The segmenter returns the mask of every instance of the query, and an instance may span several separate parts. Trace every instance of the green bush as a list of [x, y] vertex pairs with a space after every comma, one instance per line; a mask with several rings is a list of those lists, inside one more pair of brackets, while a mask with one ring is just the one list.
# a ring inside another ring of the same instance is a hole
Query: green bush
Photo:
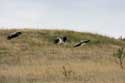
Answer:
[[125, 57], [124, 48], [123, 49], [122, 47], [118, 49], [116, 53], [113, 54], [114, 57], [118, 58], [119, 62], [120, 65], [123, 70], [123, 58]]

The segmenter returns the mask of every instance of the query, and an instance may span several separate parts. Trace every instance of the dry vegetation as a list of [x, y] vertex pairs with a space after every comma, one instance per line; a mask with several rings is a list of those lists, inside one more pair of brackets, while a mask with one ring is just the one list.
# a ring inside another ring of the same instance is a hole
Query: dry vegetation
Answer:
[[[116, 58], [114, 56], [113, 58], [113, 53], [120, 47], [125, 47], [125, 42], [111, 38], [103, 36], [97, 35], [99, 34], [83, 33], [70, 31], [44, 30], [29, 30], [23, 29], [25, 30], [20, 30], [24, 33], [20, 36], [12, 40], [7, 40], [6, 38], [9, 32], [17, 31], [19, 30], [0, 30], [0, 83], [125, 83], [125, 69], [120, 68]], [[65, 44], [67, 45], [54, 45], [53, 43], [53, 39], [59, 35], [60, 36], [66, 35], [69, 38], [67, 43]], [[80, 40], [81, 39], [90, 39], [91, 41], [88, 45], [81, 47], [77, 48], [73, 48], [73, 46], [76, 42]], [[125, 66], [125, 62], [123, 60], [123, 67]]]

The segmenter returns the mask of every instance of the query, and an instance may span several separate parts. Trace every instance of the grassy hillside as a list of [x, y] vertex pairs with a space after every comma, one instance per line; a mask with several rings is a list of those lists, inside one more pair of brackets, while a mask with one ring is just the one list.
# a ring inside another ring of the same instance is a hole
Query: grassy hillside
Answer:
[[[26, 29], [22, 30], [0, 30], [0, 83], [124, 83], [125, 81], [125, 70], [120, 68], [116, 58], [113, 57], [113, 53], [120, 47], [125, 47], [125, 42], [97, 34], [88, 33], [84, 33], [71, 31], [67, 31], [63, 30], [64, 31], [54, 30], [31, 30]], [[54, 45], [53, 40], [58, 36], [67, 36], [68, 38], [68, 42], [64, 45]], [[82, 39], [88, 39], [92, 41], [88, 44], [88, 45], [77, 48], [73, 48], [73, 45], [81, 40]], [[22, 35], [16, 38], [11, 40], [7, 40], [7, 37], [9, 33], [15, 31], [22, 31], [23, 33]], [[123, 61], [123, 66], [125, 66], [124, 62]]]

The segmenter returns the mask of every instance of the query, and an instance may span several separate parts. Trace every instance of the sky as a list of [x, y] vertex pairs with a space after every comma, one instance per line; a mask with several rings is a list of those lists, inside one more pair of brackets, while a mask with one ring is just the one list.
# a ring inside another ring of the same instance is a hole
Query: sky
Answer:
[[97, 33], [110, 36], [113, 37], [117, 37], [121, 36], [125, 37], [125, 0], [0, 0], [0, 28], [26, 28], [45, 29], [62, 29], [79, 31], [84, 32], [90, 32]]

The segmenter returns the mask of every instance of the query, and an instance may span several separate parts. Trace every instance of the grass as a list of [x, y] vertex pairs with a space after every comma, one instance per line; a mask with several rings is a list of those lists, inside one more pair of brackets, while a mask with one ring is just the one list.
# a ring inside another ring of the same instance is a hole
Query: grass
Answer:
[[[88, 33], [84, 32], [85, 33], [71, 31], [61, 30], [63, 31], [57, 30], [31, 30], [25, 29], [20, 31], [24, 32], [23, 33], [23, 34], [17, 38], [14, 39], [9, 41], [6, 38], [9, 32], [18, 31], [18, 30], [0, 30], [0, 42], [1, 40], [0, 49], [0, 83], [124, 83], [125, 81], [125, 70], [120, 68], [119, 65], [116, 60], [113, 56], [113, 53], [120, 47], [125, 47], [125, 42], [123, 41], [118, 40], [97, 34]], [[68, 38], [68, 42], [64, 45], [55, 45], [52, 40], [58, 36], [67, 36]], [[91, 41], [88, 45], [81, 47], [77, 48], [73, 48], [74, 44], [81, 40], [82, 39], [90, 39]], [[125, 66], [124, 61], [123, 62], [123, 66]]]

